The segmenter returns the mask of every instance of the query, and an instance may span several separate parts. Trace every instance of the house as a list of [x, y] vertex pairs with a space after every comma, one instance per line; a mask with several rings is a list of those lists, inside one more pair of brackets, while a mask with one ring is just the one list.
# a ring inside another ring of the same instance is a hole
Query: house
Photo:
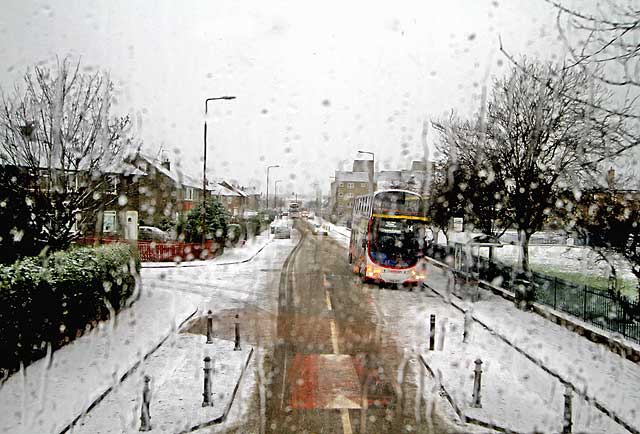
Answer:
[[114, 238], [137, 239], [138, 235], [138, 220], [140, 205], [139, 181], [145, 177], [146, 173], [138, 168], [122, 160], [106, 168], [103, 175], [106, 179], [103, 204], [93, 217], [87, 219], [87, 224], [77, 229], [85, 236], [94, 236]]
[[139, 199], [137, 185], [138, 179], [146, 174], [134, 166], [124, 161], [114, 162], [106, 167], [91, 167], [81, 164], [67, 164], [58, 168], [52, 168], [44, 161], [35, 167], [31, 164], [19, 165], [2, 165], [0, 169], [7, 175], [13, 174], [18, 180], [16, 184], [36, 200], [50, 200], [51, 209], [47, 210], [46, 206], [42, 208], [43, 212], [62, 213], [62, 217], [54, 219], [60, 222], [67, 222], [71, 225], [48, 227], [44, 230], [70, 231], [71, 234], [87, 236], [108, 236], [126, 238], [137, 238], [137, 211], [139, 207]]
[[[343, 223], [350, 218], [353, 204], [353, 197], [369, 194], [369, 170], [373, 169], [371, 160], [354, 160], [352, 171], [335, 171], [335, 178], [331, 185], [330, 202], [329, 200], [330, 213], [333, 217], [334, 221]], [[394, 188], [403, 189], [419, 192], [423, 192], [423, 196], [428, 196], [427, 182], [434, 169], [434, 165], [431, 161], [427, 164], [421, 161], [413, 161], [409, 169], [380, 171], [373, 173], [373, 190]]]
[[184, 220], [187, 214], [202, 198], [202, 185], [201, 181], [185, 173], [175, 166], [166, 158], [157, 159], [139, 151], [128, 160], [132, 165], [145, 172], [145, 176], [140, 177], [138, 185], [139, 195], [139, 224], [163, 228], [173, 223]]
[[213, 197], [217, 198], [226, 208], [232, 217], [238, 217], [243, 215], [246, 196], [245, 194], [234, 187], [229, 183], [225, 181], [214, 183], [208, 188], [208, 194]]

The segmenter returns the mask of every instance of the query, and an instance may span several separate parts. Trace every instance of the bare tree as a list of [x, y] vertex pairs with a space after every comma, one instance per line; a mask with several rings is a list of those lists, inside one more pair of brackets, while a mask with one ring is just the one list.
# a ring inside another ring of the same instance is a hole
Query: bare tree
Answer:
[[[557, 28], [568, 52], [568, 57], [562, 68], [576, 70], [582, 74], [588, 76], [611, 92], [614, 97], [603, 100], [593, 100], [589, 94], [564, 93], [563, 89], [554, 90], [568, 100], [580, 103], [607, 120], [607, 130], [615, 127], [617, 135], [624, 140], [624, 146], [617, 146], [616, 153], [600, 156], [598, 160], [602, 161], [624, 153], [640, 143], [640, 114], [637, 103], [640, 96], [640, 10], [640, 3], [636, 0], [630, 1], [606, 0], [602, 2], [592, 3], [578, 9], [567, 6], [566, 1], [545, 0], [557, 9]], [[512, 63], [522, 69], [522, 64], [503, 45], [501, 39], [500, 50]], [[553, 85], [547, 81], [546, 86]], [[587, 12], [590, 8], [594, 13]]]
[[504, 179], [500, 177], [500, 171], [496, 171], [493, 166], [494, 162], [491, 158], [486, 158], [485, 154], [486, 144], [486, 132], [484, 126], [484, 119], [480, 118], [477, 123], [462, 119], [453, 114], [447, 119], [433, 122], [434, 128], [440, 133], [440, 139], [436, 145], [440, 155], [444, 158], [444, 165], [446, 172], [448, 202], [458, 204], [458, 212], [462, 211], [481, 232], [497, 237], [502, 235], [509, 225], [508, 210], [503, 204], [505, 193]]
[[[555, 0], [545, 0], [558, 10], [557, 20], [558, 28], [570, 54], [571, 62], [565, 66], [569, 68], [579, 67], [604, 83], [615, 86], [640, 88], [640, 46], [637, 41], [640, 37], [640, 3], [633, 1], [622, 2], [611, 0], [602, 2], [595, 8], [596, 14], [585, 13], [585, 7], [578, 11]], [[639, 113], [632, 114], [638, 118]]]
[[5, 171], [14, 173], [3, 187], [27, 198], [26, 204], [11, 204], [15, 206], [28, 206], [32, 220], [30, 227], [38, 228], [35, 240], [55, 250], [66, 246], [74, 235], [72, 228], [92, 218], [105, 201], [104, 189], [109, 180], [106, 174], [117, 164], [128, 139], [126, 135], [130, 122], [128, 117], [110, 117], [109, 112], [113, 86], [106, 74], [100, 72], [88, 73], [81, 71], [79, 62], [73, 65], [67, 58], [50, 67], [36, 66], [25, 74], [23, 82], [15, 86], [11, 95], [3, 92], [0, 119], [0, 163]]
[[[495, 82], [487, 111], [487, 138], [484, 155], [492, 161], [496, 175], [504, 180], [507, 192], [505, 204], [512, 212], [512, 224], [518, 231], [522, 249], [520, 265], [523, 271], [529, 271], [528, 245], [531, 235], [541, 229], [556, 205], [559, 193], [569, 188], [580, 186], [588, 176], [597, 171], [598, 161], [619, 151], [627, 145], [619, 130], [619, 118], [594, 108], [607, 105], [609, 95], [600, 83], [594, 82], [591, 76], [579, 70], [565, 68], [561, 65], [530, 63], [524, 60], [512, 68], [510, 75]], [[582, 103], [581, 98], [588, 98], [594, 106]]]

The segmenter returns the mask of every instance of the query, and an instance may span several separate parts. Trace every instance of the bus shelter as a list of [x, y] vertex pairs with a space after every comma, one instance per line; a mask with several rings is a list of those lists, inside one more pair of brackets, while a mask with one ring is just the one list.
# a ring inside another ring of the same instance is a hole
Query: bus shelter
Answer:
[[490, 235], [482, 234], [472, 238], [464, 243], [458, 242], [454, 243], [454, 268], [456, 272], [465, 278], [466, 287], [471, 291], [471, 297], [474, 302], [478, 299], [480, 274], [482, 263], [480, 254], [481, 248], [486, 248], [491, 249], [496, 248], [500, 248], [504, 245], [495, 237]]

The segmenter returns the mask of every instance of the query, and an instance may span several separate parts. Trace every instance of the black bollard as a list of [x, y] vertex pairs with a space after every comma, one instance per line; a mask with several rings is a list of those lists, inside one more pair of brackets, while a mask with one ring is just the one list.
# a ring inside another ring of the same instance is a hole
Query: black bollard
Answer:
[[212, 344], [213, 342], [213, 318], [212, 311], [210, 310], [208, 311], [207, 320], [207, 339], [206, 343], [208, 344]]
[[429, 350], [433, 351], [434, 350], [435, 340], [435, 332], [436, 316], [433, 314], [431, 314], [430, 317], [429, 341]]
[[[234, 351], [239, 351], [241, 350], [240, 339], [239, 324], [236, 320], [235, 325], [235, 342]], [[236, 315], [236, 319], [238, 319], [238, 315]]]
[[474, 386], [473, 391], [472, 402], [471, 406], [477, 408], [482, 408], [481, 399], [481, 377], [482, 371], [481, 367], [482, 363], [481, 359], [475, 360], [474, 379]]
[[563, 423], [562, 434], [572, 434], [572, 394], [571, 387], [567, 384], [565, 384], [564, 401]]
[[143, 398], [141, 412], [141, 418], [140, 416], [141, 423], [139, 431], [151, 431], [152, 427], [150, 421], [150, 407], [151, 393], [149, 384], [151, 380], [151, 376], [145, 375], [144, 380], [143, 392], [142, 396]]
[[211, 358], [208, 356], [204, 358], [204, 387], [203, 400], [202, 407], [213, 406], [213, 403], [211, 389], [211, 373], [212, 369], [211, 364]]

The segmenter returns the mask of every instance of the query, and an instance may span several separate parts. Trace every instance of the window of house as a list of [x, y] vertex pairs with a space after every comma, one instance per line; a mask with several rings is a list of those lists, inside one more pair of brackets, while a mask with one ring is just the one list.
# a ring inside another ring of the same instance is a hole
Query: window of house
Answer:
[[367, 183], [360, 183], [360, 187], [367, 187]]
[[103, 233], [115, 233], [117, 229], [117, 220], [116, 211], [104, 211], [103, 216]]
[[340, 182], [339, 185], [339, 187], [344, 187], [344, 183], [342, 182]]
[[348, 183], [347, 186], [348, 189], [353, 189], [354, 187], [354, 183]]
[[344, 195], [344, 193], [340, 192], [338, 193], [338, 197], [343, 197]]
[[188, 187], [186, 188], [185, 189], [184, 196], [184, 200], [187, 201], [193, 201], [194, 199], [195, 193], [193, 188]]
[[114, 175], [110, 175], [106, 177], [106, 184], [105, 189], [107, 194], [117, 194], [119, 181], [118, 177]]

